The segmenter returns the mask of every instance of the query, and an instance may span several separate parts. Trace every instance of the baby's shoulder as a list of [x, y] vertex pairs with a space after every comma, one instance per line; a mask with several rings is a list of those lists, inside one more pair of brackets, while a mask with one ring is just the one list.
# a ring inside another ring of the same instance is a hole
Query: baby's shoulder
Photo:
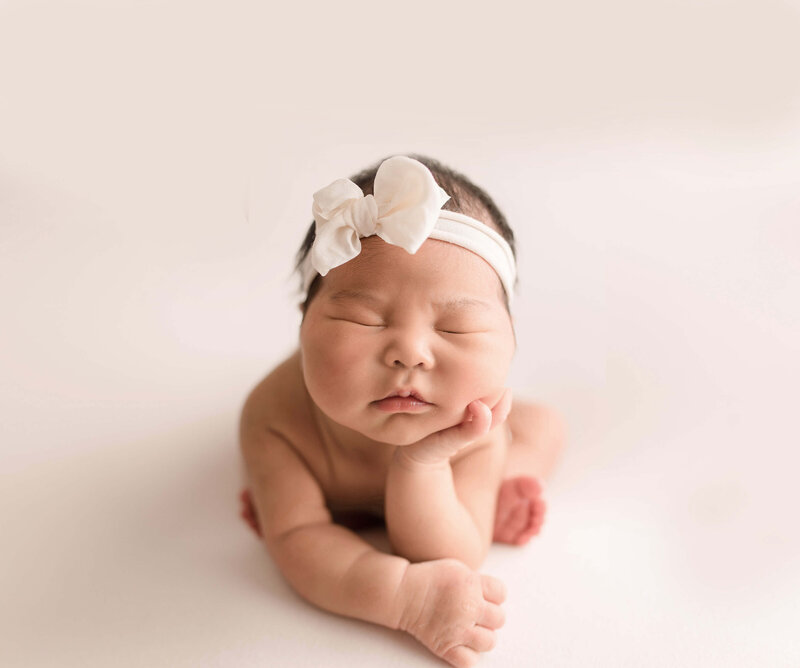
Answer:
[[266, 429], [278, 433], [288, 440], [296, 440], [298, 430], [313, 424], [308, 398], [303, 378], [299, 352], [298, 350], [274, 369], [254, 387], [246, 399], [241, 414], [240, 427], [243, 439], [249, 433], [263, 433]]

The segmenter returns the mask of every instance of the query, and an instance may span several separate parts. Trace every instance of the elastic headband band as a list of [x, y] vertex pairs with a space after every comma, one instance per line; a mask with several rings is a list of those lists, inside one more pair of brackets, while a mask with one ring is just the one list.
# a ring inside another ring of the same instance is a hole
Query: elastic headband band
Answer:
[[516, 265], [512, 249], [503, 237], [485, 224], [475, 219], [460, 213], [446, 210], [442, 210], [428, 238], [449, 242], [463, 247], [482, 257], [495, 271], [500, 279], [506, 294], [510, 306], [513, 299], [513, 293], [516, 276]]

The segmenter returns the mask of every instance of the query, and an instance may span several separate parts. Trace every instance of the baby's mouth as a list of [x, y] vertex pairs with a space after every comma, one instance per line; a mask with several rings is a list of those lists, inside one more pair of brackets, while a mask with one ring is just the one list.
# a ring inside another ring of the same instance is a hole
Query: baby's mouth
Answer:
[[423, 398], [421, 394], [414, 390], [398, 390], [377, 401], [372, 402], [375, 407], [383, 411], [391, 413], [402, 412], [416, 412], [432, 405]]
[[391, 393], [379, 401], [394, 398], [408, 398], [420, 402], [424, 403], [428, 403], [422, 396], [421, 394], [414, 390], [400, 390]]

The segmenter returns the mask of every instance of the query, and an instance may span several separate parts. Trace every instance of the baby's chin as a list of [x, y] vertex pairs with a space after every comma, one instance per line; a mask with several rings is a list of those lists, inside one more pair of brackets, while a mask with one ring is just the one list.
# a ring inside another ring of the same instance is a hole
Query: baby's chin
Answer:
[[458, 423], [458, 418], [444, 419], [440, 416], [435, 420], [421, 420], [422, 416], [406, 415], [394, 415], [381, 426], [373, 429], [363, 434], [374, 440], [399, 447], [411, 445], [427, 437], [436, 432]]

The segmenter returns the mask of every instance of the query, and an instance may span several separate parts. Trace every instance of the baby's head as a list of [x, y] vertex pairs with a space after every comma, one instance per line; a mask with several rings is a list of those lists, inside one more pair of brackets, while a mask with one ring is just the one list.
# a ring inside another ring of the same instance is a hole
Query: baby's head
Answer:
[[311, 398], [327, 417], [376, 441], [404, 446], [461, 421], [467, 404], [478, 398], [493, 406], [501, 395], [516, 344], [509, 309], [515, 278], [513, 231], [489, 196], [465, 177], [428, 158], [412, 155], [413, 161], [394, 159], [378, 174], [380, 163], [346, 181], [342, 179], [315, 194], [315, 223], [309, 231], [298, 255], [298, 267], [303, 273], [306, 290], [300, 336], [304, 378]]
[[[415, 154], [409, 154], [410, 157], [426, 166], [437, 183], [451, 197], [441, 206], [442, 210], [464, 214], [480, 221], [501, 235], [508, 244], [516, 260], [516, 255], [514, 234], [504, 215], [489, 195], [464, 175], [431, 158]], [[362, 191], [365, 196], [373, 194], [376, 174], [385, 158], [349, 178]], [[306, 262], [316, 237], [316, 222], [312, 221], [296, 257], [296, 268], [301, 271]], [[315, 273], [309, 286], [304, 286], [305, 292], [301, 308], [304, 316], [309, 304], [316, 294], [322, 281], [322, 277]], [[504, 295], [507, 307], [511, 295]]]

